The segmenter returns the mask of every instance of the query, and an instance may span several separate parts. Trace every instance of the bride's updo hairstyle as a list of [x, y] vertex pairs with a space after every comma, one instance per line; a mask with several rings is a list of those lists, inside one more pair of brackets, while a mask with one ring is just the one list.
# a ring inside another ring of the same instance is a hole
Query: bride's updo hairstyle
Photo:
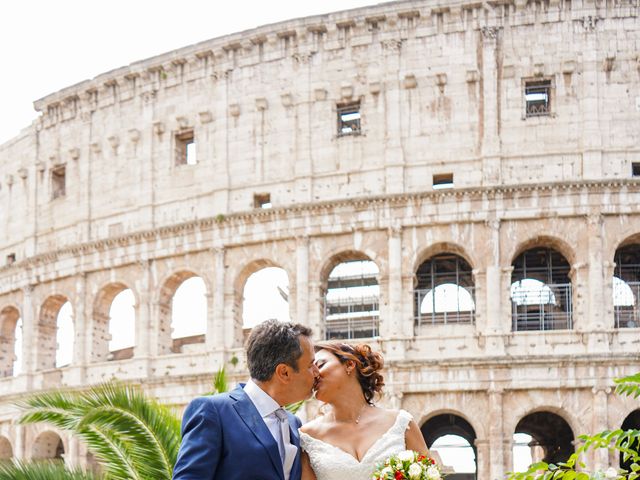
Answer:
[[327, 343], [315, 346], [315, 351], [325, 350], [335, 355], [343, 365], [351, 360], [355, 366], [356, 377], [362, 389], [365, 399], [368, 404], [372, 404], [375, 393], [380, 393], [384, 384], [384, 377], [378, 372], [384, 367], [384, 361], [381, 354], [373, 351], [369, 345], [365, 344], [350, 345], [345, 343]]

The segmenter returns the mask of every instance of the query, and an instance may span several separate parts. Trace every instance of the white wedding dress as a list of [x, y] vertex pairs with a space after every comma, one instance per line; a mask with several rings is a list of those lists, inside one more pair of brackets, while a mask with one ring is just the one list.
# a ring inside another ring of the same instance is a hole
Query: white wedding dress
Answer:
[[315, 473], [317, 480], [370, 480], [372, 475], [378, 464], [382, 463], [389, 457], [406, 449], [405, 434], [412, 417], [410, 413], [400, 410], [394, 423], [386, 433], [379, 437], [362, 458], [360, 462], [350, 454], [335, 446], [315, 438], [303, 432], [300, 433], [301, 448], [308, 453], [311, 465]]

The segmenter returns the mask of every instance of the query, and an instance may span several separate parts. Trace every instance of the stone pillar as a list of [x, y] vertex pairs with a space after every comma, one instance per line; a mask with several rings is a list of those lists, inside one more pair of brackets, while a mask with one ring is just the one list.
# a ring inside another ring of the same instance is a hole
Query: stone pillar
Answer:
[[72, 364], [76, 366], [85, 366], [89, 363], [88, 352], [90, 348], [90, 342], [89, 325], [87, 320], [86, 303], [86, 274], [80, 273], [77, 277], [75, 282], [76, 292], [76, 305], [74, 305], [74, 312], [75, 316], [74, 329], [75, 338], [74, 343], [74, 352]]
[[[28, 285], [22, 289], [23, 291], [23, 304], [22, 308], [23, 336], [22, 345], [23, 373], [31, 377], [35, 372], [37, 367], [36, 364], [38, 356], [37, 334], [38, 324], [32, 298], [34, 288], [32, 285]], [[32, 383], [32, 379], [28, 379], [28, 384], [30, 389]]]
[[213, 250], [215, 258], [215, 278], [212, 296], [212, 315], [208, 317], [207, 324], [206, 341], [207, 350], [211, 351], [224, 349], [225, 343], [225, 323], [224, 319], [225, 311], [225, 267], [224, 263], [225, 255], [225, 250], [222, 246]]
[[606, 313], [605, 302], [605, 294], [611, 295], [611, 289], [605, 290], [604, 268], [602, 255], [603, 251], [603, 228], [602, 215], [595, 213], [587, 216], [588, 260], [588, 278], [587, 282], [588, 290], [587, 312], [586, 316], [579, 317], [574, 316], [574, 324], [579, 322], [574, 328], [589, 332], [589, 352], [609, 352], [609, 343], [607, 335], [604, 331], [605, 325], [609, 326], [611, 319], [602, 317]]
[[309, 288], [308, 290], [309, 294], [308, 323], [310, 328], [314, 329], [314, 332], [318, 332], [318, 336], [317, 340], [321, 340], [324, 339], [325, 332], [324, 317], [324, 298], [320, 298], [321, 283], [317, 281], [313, 282], [309, 282]]
[[293, 321], [309, 326], [309, 298], [308, 294], [309, 290], [309, 236], [303, 236], [296, 239], [296, 288], [297, 294], [295, 299], [297, 314]]
[[490, 470], [491, 466], [490, 459], [491, 453], [490, 442], [485, 439], [476, 439], [474, 443], [476, 451], [476, 479], [486, 479], [497, 480], [493, 477], [490, 477]]
[[386, 316], [381, 323], [380, 328], [380, 335], [385, 338], [390, 339], [394, 337], [409, 337], [413, 335], [413, 326], [412, 319], [406, 320], [403, 316], [402, 275], [402, 229], [399, 227], [393, 227], [388, 230], [388, 283], [387, 281], [388, 303]]
[[25, 440], [26, 432], [26, 425], [14, 424], [15, 438], [15, 443], [13, 452], [14, 456], [17, 460], [22, 460], [27, 458], [26, 450], [26, 444]]
[[489, 392], [489, 409], [487, 417], [489, 436], [490, 461], [489, 476], [479, 475], [478, 478], [489, 478], [492, 480], [498, 480], [504, 478], [505, 469], [504, 454], [503, 450], [505, 446], [503, 427], [503, 391], [499, 389], [491, 389]]
[[[611, 388], [603, 385], [597, 385], [592, 390], [593, 395], [592, 402], [593, 402], [590, 431], [594, 433], [603, 431], [609, 429], [619, 428], [621, 426], [608, 426], [608, 396], [611, 392]], [[607, 449], [598, 449], [589, 452], [591, 463], [597, 469], [605, 469], [609, 467], [609, 453]], [[608, 378], [605, 376], [599, 378]], [[576, 434], [579, 432], [573, 432]]]
[[483, 26], [481, 30], [479, 52], [479, 68], [481, 72], [480, 87], [480, 119], [482, 126], [481, 152], [482, 158], [482, 176], [484, 185], [495, 185], [501, 181], [500, 161], [500, 92], [502, 27], [494, 26]]
[[[583, 161], [582, 172], [584, 179], [599, 179], [603, 178], [602, 157], [602, 131], [600, 126], [599, 105], [601, 97], [599, 93], [599, 78], [601, 74], [601, 63], [598, 58], [598, 52], [603, 50], [598, 45], [598, 36], [596, 30], [595, 22], [584, 22], [583, 27], [586, 33], [583, 37], [582, 62], [581, 83], [582, 89], [581, 108], [582, 118], [581, 122], [582, 126], [581, 131], [583, 135], [581, 140], [584, 150], [582, 156]], [[594, 18], [598, 18], [595, 10], [593, 10]], [[589, 14], [585, 11], [585, 15]]]
[[151, 319], [151, 300], [152, 282], [150, 265], [150, 261], [138, 261], [141, 273], [138, 291], [138, 301], [135, 307], [136, 321], [135, 336], [136, 334], [134, 354], [135, 358], [147, 358], [151, 355], [156, 356], [158, 353], [158, 341], [160, 334], [159, 330], [158, 319]]
[[[504, 334], [511, 330], [511, 316], [505, 307], [503, 312], [503, 299], [509, 299], [510, 275], [505, 283], [500, 261], [501, 252], [500, 245], [500, 227], [501, 223], [499, 219], [494, 219], [487, 222], [489, 242], [491, 250], [491, 255], [484, 273], [484, 312], [478, 312], [484, 315], [484, 325], [477, 325], [482, 329], [481, 333], [486, 337], [485, 349], [493, 355], [504, 355]], [[476, 280], [479, 284], [482, 276], [479, 271]], [[507, 289], [504, 288], [506, 282]]]

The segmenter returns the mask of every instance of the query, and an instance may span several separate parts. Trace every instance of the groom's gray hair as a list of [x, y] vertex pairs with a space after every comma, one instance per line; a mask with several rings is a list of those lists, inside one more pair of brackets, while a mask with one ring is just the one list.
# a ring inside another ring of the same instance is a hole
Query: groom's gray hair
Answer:
[[248, 368], [252, 379], [260, 381], [268, 381], [273, 375], [278, 364], [283, 363], [292, 367], [298, 373], [298, 360], [303, 352], [299, 336], [311, 337], [313, 331], [304, 325], [287, 322], [281, 322], [277, 320], [267, 320], [252, 329], [246, 344]]

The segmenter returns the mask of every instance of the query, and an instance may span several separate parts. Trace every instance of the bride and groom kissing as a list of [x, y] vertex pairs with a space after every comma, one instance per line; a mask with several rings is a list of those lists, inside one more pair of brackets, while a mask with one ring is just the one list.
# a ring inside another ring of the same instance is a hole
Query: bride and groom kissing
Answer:
[[[251, 379], [231, 392], [192, 400], [184, 413], [182, 425], [182, 440], [172, 480], [369, 480], [378, 465], [390, 456], [408, 449], [427, 456], [427, 448], [419, 428], [408, 412], [383, 409], [372, 404], [374, 397], [384, 386], [382, 374], [383, 357], [364, 344], [352, 346], [344, 343], [328, 343], [314, 346], [311, 339], [311, 330], [303, 325], [269, 320], [253, 328], [246, 345], [248, 367]], [[303, 425], [297, 417], [285, 410], [283, 406], [309, 398], [315, 389], [316, 398], [328, 406], [327, 413]]]

